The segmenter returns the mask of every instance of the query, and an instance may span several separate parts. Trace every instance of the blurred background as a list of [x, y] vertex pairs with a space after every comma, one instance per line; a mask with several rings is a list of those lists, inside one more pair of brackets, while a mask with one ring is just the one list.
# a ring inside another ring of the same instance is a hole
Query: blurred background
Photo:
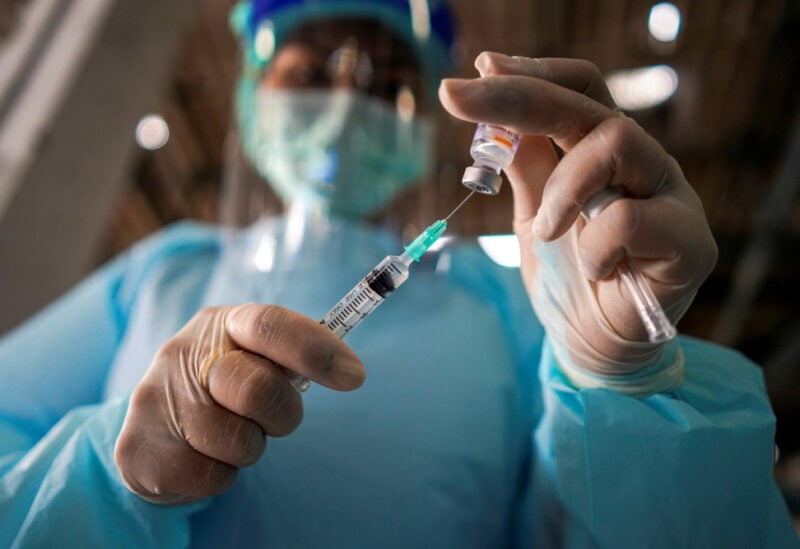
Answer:
[[[237, 44], [228, 28], [229, 0], [0, 0], [0, 333], [5, 332], [68, 289], [103, 262], [164, 225], [185, 217], [215, 223], [223, 214], [220, 203], [228, 179], [241, 176], [242, 165], [231, 123], [231, 94], [238, 68]], [[460, 76], [473, 77], [472, 59], [484, 49], [525, 56], [577, 57], [592, 60], [605, 75], [617, 102], [676, 157], [702, 200], [720, 249], [719, 263], [680, 326], [681, 332], [735, 347], [762, 366], [778, 420], [779, 476], [791, 506], [797, 511], [800, 506], [800, 148], [800, 2], [793, 0], [687, 0], [658, 5], [644, 0], [501, 0], [482, 2], [454, 1], [461, 34], [456, 49]], [[459, 182], [462, 169], [471, 162], [467, 152], [474, 127], [440, 115], [439, 163], [430, 183], [436, 196], [427, 206], [435, 216], [445, 213], [466, 194]], [[457, 229], [466, 235], [510, 233], [510, 192], [471, 201], [459, 217]]]

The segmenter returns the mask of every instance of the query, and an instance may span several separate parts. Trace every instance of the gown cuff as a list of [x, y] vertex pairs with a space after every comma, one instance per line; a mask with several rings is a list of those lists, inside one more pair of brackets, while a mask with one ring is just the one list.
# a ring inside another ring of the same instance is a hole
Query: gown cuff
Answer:
[[654, 394], [671, 392], [678, 388], [684, 382], [684, 370], [685, 360], [680, 341], [676, 338], [664, 344], [660, 359], [654, 364], [631, 374], [619, 375], [603, 375], [579, 367], [568, 361], [559, 361], [553, 352], [551, 345], [545, 346], [545, 359], [553, 362], [559, 370], [576, 389], [606, 388], [634, 398], [645, 398]]

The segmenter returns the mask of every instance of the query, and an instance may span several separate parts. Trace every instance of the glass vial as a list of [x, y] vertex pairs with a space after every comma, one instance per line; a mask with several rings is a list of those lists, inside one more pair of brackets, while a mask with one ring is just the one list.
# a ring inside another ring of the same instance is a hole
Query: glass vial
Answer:
[[500, 170], [508, 167], [514, 159], [521, 137], [515, 133], [498, 126], [483, 124], [479, 124], [476, 129], [470, 149], [470, 153], [474, 161], [474, 165], [466, 169], [462, 181], [465, 186], [482, 194], [495, 195], [499, 192], [502, 182]]

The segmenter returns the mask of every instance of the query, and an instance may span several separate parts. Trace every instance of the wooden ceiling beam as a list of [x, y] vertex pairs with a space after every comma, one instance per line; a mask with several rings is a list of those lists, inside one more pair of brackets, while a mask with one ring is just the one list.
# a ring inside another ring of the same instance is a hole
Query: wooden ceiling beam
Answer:
[[137, 121], [154, 103], [193, 7], [191, 0], [138, 0], [133, 2], [114, 1], [82, 64], [78, 68], [59, 105], [45, 122], [43, 137], [33, 144], [30, 158], [35, 158], [19, 176], [0, 221], [0, 286], [2, 293], [0, 312], [0, 332], [5, 331], [56, 297], [82, 278], [90, 269], [117, 198], [128, 177], [134, 150], [133, 132]]

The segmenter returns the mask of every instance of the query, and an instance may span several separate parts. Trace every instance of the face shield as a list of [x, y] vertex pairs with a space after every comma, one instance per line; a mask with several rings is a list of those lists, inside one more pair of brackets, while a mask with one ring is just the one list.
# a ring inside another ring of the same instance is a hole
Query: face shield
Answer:
[[238, 139], [230, 144], [222, 210], [226, 222], [239, 225], [255, 224], [263, 228], [258, 247], [272, 249], [275, 260], [254, 260], [275, 269], [303, 262], [302, 257], [320, 252], [312, 242], [341, 246], [341, 227], [367, 226], [402, 237], [428, 225], [433, 214], [429, 205], [431, 188], [423, 184], [433, 169], [435, 133], [432, 112], [436, 105], [435, 91], [449, 58], [445, 53], [450, 44], [429, 34], [421, 41], [416, 37], [409, 3], [391, 0], [364, 2], [281, 2], [287, 6], [266, 14], [258, 12], [259, 6], [280, 2], [257, 2], [241, 5], [232, 17], [242, 39], [244, 64], [237, 92]]
[[434, 142], [432, 124], [424, 112], [424, 94], [420, 67], [410, 49], [388, 29], [370, 19], [340, 19], [306, 23], [289, 36], [259, 80], [253, 103], [253, 116], [248, 125], [244, 145], [251, 162], [284, 203], [294, 208], [299, 202], [312, 212], [338, 219], [360, 220], [378, 213], [401, 191], [418, 182], [429, 170]]

